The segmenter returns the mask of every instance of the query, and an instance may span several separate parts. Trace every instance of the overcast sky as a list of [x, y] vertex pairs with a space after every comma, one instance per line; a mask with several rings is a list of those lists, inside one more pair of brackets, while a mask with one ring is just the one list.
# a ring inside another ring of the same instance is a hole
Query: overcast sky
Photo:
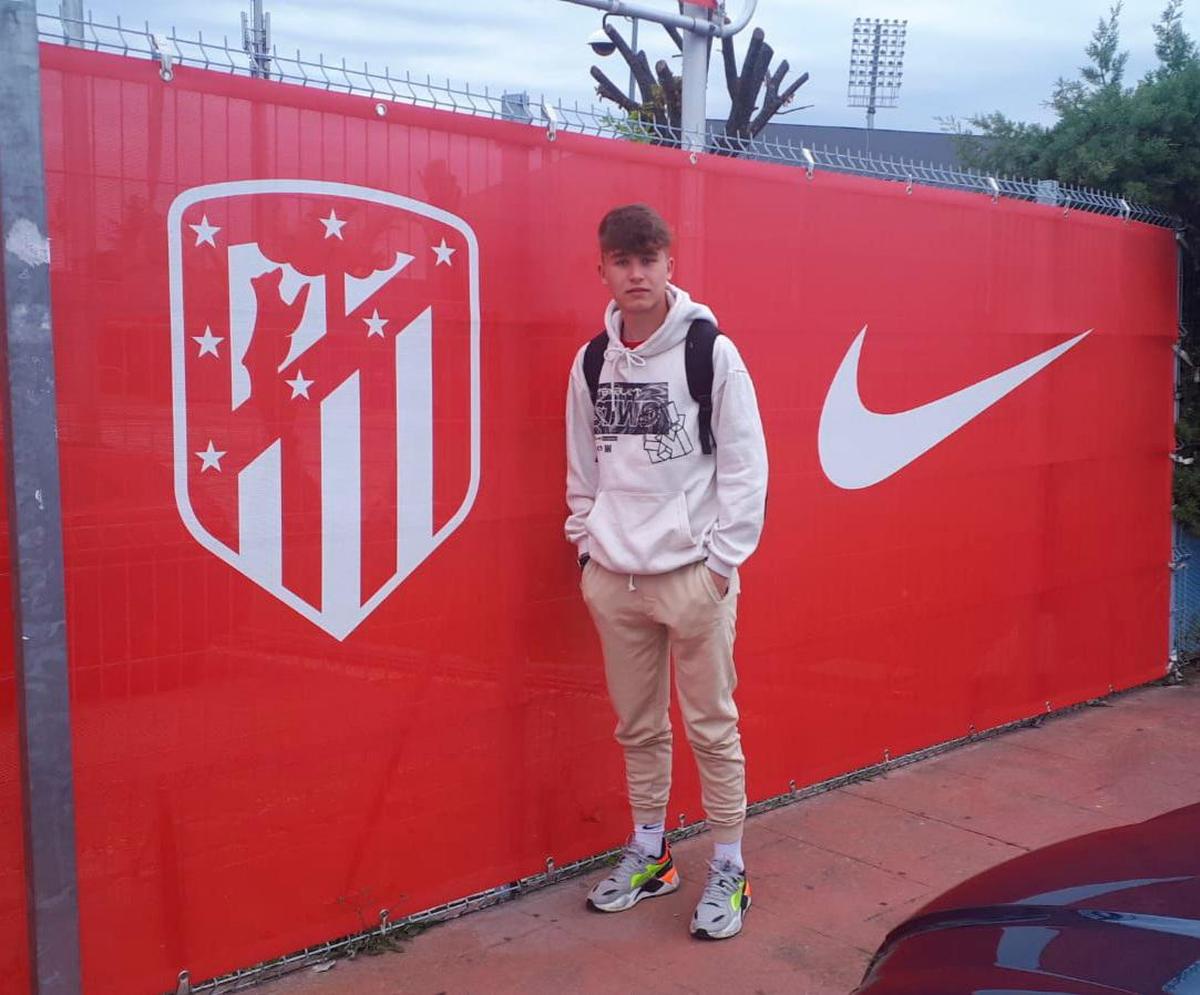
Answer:
[[[1074, 75], [1096, 21], [1106, 12], [1108, 0], [1016, 0], [977, 4], [954, 0], [760, 0], [753, 25], [761, 26], [778, 56], [812, 77], [798, 94], [797, 103], [815, 105], [785, 118], [792, 123], [861, 124], [863, 112], [845, 107], [850, 30], [854, 17], [908, 18], [905, 76], [899, 108], [879, 110], [877, 127], [938, 130], [938, 116], [965, 117], [997, 109], [1022, 120], [1048, 121], [1043, 104], [1057, 75]], [[445, 78], [500, 90], [525, 90], [587, 104], [597, 101], [588, 72], [593, 63], [601, 65], [624, 89], [628, 75], [619, 56], [596, 60], [584, 41], [599, 25], [600, 12], [560, 0], [352, 0], [344, 5], [312, 0], [266, 0], [277, 48], [315, 58], [318, 53], [334, 59]], [[221, 36], [239, 44], [240, 12], [250, 6], [237, 0], [104, 0], [90, 8], [97, 23], [150, 23], [153, 30]], [[1152, 28], [1165, 0], [1127, 0], [1122, 20], [1123, 44], [1130, 51], [1129, 78], [1134, 79], [1154, 63]], [[675, 51], [660, 27], [643, 24], [640, 38], [652, 62]], [[718, 62], [709, 79], [709, 116], [722, 116], [728, 103]], [[1191, 36], [1200, 38], [1200, 0], [1193, 0], [1184, 20]], [[642, 0], [665, 9], [678, 9], [669, 0]], [[40, 10], [57, 11], [57, 0], [40, 0]], [[740, 10], [743, 0], [728, 0], [729, 11]], [[748, 29], [737, 41], [740, 57]]]

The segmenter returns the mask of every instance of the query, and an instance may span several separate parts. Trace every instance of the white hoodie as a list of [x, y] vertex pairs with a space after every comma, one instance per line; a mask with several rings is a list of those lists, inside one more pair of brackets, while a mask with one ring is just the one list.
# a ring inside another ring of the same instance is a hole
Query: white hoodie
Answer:
[[645, 341], [631, 350], [621, 343], [621, 317], [615, 302], [610, 302], [604, 320], [609, 337], [594, 411], [583, 370], [584, 345], [577, 353], [571, 370], [567, 401], [567, 502], [570, 512], [565, 528], [567, 539], [610, 571], [632, 574], [661, 574], [701, 560], [726, 577], [756, 549], [762, 526], [768, 472], [766, 448], [753, 384], [737, 349], [727, 336], [718, 336], [713, 348], [713, 454], [702, 453], [698, 427], [699, 406], [689, 393], [683, 356], [690, 322], [701, 317], [716, 324], [715, 316], [681, 289], [668, 286], [670, 308], [662, 325]]

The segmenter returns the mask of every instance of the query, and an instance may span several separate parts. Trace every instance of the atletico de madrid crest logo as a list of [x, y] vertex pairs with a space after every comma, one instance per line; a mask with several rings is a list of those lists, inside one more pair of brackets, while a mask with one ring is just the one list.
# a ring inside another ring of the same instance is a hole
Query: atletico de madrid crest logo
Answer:
[[480, 411], [478, 245], [466, 222], [431, 205], [375, 189], [319, 181], [269, 180], [224, 183], [190, 189], [175, 198], [168, 219], [172, 334], [175, 491], [180, 515], [197, 542], [331, 635], [344, 639], [464, 521], [478, 489]]

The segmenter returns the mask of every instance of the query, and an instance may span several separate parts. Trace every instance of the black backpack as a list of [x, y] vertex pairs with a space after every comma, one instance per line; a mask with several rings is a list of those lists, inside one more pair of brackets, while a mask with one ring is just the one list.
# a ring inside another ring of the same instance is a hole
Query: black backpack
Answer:
[[[699, 405], [699, 433], [702, 452], [711, 456], [715, 443], [712, 428], [713, 351], [716, 339], [722, 332], [712, 323], [702, 318], [691, 322], [687, 335], [685, 349], [685, 370], [690, 394]], [[600, 377], [609, 340], [607, 331], [602, 331], [589, 342], [583, 357], [583, 371], [593, 405], [596, 403]]]

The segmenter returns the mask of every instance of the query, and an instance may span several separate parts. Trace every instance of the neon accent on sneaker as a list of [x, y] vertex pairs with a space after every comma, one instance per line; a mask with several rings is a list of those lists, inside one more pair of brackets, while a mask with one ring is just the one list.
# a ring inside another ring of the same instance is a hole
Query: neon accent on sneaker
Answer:
[[636, 888], [640, 887], [648, 881], [663, 872], [671, 862], [671, 858], [668, 851], [664, 849], [664, 853], [659, 861], [654, 863], [648, 864], [644, 870], [633, 875], [630, 881], [630, 888]]
[[662, 896], [678, 890], [679, 878], [668, 846], [664, 843], [662, 854], [657, 856], [648, 853], [632, 839], [626, 846], [618, 862], [609, 875], [596, 883], [588, 894], [587, 906], [599, 912], [619, 912], [630, 908], [645, 898]]

